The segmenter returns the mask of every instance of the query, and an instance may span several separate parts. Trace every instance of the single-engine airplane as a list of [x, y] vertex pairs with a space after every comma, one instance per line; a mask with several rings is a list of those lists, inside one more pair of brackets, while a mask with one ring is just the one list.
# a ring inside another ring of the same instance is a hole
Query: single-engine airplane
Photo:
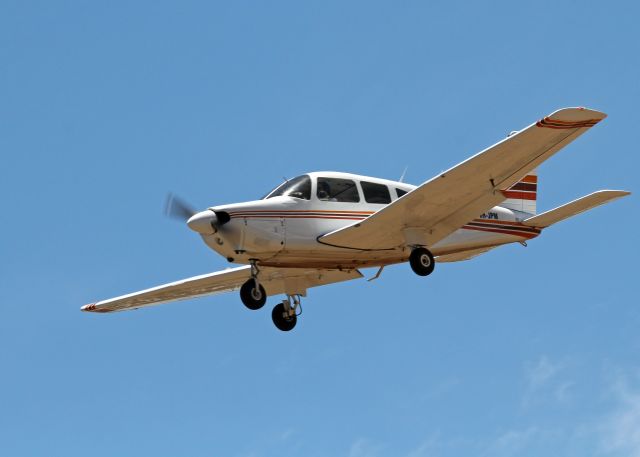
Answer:
[[354, 174], [331, 172], [312, 172], [286, 181], [259, 200], [211, 207], [196, 213], [178, 199], [169, 199], [167, 208], [170, 215], [183, 217], [190, 229], [198, 233], [206, 245], [229, 261], [243, 266], [194, 277], [82, 306], [83, 311], [108, 313], [240, 289], [241, 302], [251, 310], [261, 309], [269, 296], [284, 294], [285, 299], [273, 307], [272, 318], [277, 329], [288, 331], [294, 328], [301, 310], [300, 303], [309, 288], [363, 277], [358, 268], [378, 267], [377, 278], [385, 266], [408, 261], [415, 274], [426, 276], [433, 272], [436, 262], [454, 262], [470, 259], [501, 245], [517, 242], [523, 244], [539, 235], [543, 229], [572, 216], [629, 194], [618, 190], [601, 190], [540, 214], [536, 213], [537, 167], [561, 149], [606, 117], [604, 113], [584, 108], [564, 108], [549, 115], [418, 186]]

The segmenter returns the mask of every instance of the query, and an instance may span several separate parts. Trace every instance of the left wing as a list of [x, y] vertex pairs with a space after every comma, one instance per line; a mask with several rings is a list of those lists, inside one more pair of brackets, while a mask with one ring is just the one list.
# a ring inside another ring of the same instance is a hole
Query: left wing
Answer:
[[392, 249], [405, 245], [417, 245], [432, 246], [482, 213], [505, 200], [503, 192], [532, 170], [607, 116], [603, 113], [585, 108], [566, 108], [557, 111], [433, 178], [362, 221], [319, 237], [318, 241], [336, 247], [363, 250], [379, 250]]
[[[250, 278], [250, 266], [243, 266], [194, 277], [86, 305], [81, 308], [82, 311], [95, 312], [108, 312], [135, 309], [147, 306], [227, 292], [239, 289], [242, 284]], [[283, 268], [261, 267], [260, 272], [260, 282], [263, 286], [268, 296], [284, 293], [305, 295], [308, 288], [359, 278], [363, 275], [357, 270], [346, 271], [293, 268]]]

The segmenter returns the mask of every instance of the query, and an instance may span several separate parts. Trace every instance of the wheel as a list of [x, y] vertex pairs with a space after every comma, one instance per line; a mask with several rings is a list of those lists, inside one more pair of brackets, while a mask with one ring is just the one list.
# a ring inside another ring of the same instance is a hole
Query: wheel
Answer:
[[274, 324], [279, 330], [284, 331], [288, 331], [292, 330], [295, 326], [297, 321], [297, 316], [285, 317], [285, 308], [283, 303], [280, 303], [273, 307], [272, 314], [272, 319]]
[[421, 276], [426, 276], [432, 273], [434, 269], [435, 265], [434, 258], [432, 254], [428, 249], [424, 248], [417, 248], [412, 251], [409, 259], [412, 270], [417, 274]]
[[252, 310], [257, 310], [263, 307], [266, 302], [267, 295], [262, 285], [259, 285], [258, 289], [255, 288], [255, 283], [254, 279], [250, 279], [242, 285], [240, 292], [240, 296], [243, 303], [246, 307]]

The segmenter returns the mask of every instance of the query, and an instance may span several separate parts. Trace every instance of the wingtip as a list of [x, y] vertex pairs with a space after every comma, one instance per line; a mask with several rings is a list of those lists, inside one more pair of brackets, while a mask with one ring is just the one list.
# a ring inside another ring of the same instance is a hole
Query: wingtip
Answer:
[[623, 190], [605, 189], [597, 191], [593, 193], [596, 193], [605, 194], [617, 197], [624, 197], [632, 194], [631, 193], [630, 191]]
[[616, 193], [619, 198], [628, 196], [632, 194], [630, 191], [620, 190], [612, 190], [611, 193]]
[[572, 121], [576, 122], [581, 121], [600, 121], [606, 118], [607, 114], [601, 111], [585, 107], [568, 107], [559, 109], [548, 115], [548, 117], [563, 121]]
[[96, 307], [96, 303], [89, 303], [91, 304], [87, 304], [81, 307], [80, 310], [84, 312], [90, 312], [94, 311]]
[[536, 123], [536, 126], [551, 129], [566, 129], [589, 128], [594, 126], [608, 116], [605, 113], [583, 107], [573, 107], [560, 109], [543, 118]]

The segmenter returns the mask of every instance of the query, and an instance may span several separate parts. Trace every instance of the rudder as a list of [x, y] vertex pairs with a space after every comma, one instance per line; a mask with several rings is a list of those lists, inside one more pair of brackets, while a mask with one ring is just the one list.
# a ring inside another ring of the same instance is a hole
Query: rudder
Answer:
[[507, 199], [499, 205], [512, 210], [534, 215], [536, 214], [537, 191], [538, 179], [537, 170], [533, 170], [508, 189], [501, 191]]

